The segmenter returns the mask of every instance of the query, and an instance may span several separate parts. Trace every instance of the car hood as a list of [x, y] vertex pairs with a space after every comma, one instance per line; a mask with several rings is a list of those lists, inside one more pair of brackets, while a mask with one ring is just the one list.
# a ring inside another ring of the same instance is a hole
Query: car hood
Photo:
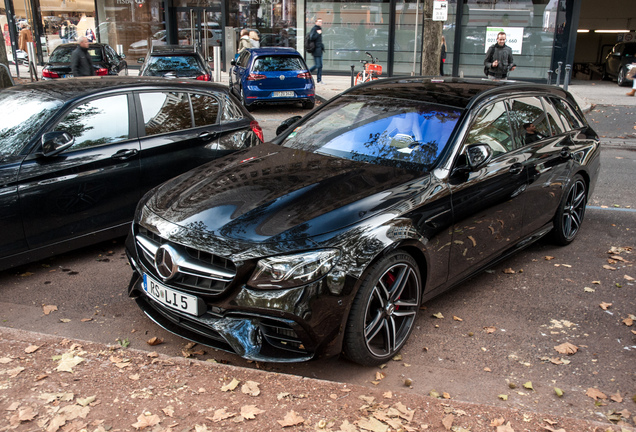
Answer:
[[145, 204], [147, 209], [163, 219], [187, 229], [202, 231], [213, 236], [258, 243], [278, 242], [321, 235], [346, 227], [383, 212], [408, 198], [408, 194], [416, 193], [418, 188], [408, 188], [409, 184], [428, 176], [424, 173], [342, 159], [283, 147], [272, 144], [262, 144], [251, 149], [239, 152], [195, 169], [160, 186]]

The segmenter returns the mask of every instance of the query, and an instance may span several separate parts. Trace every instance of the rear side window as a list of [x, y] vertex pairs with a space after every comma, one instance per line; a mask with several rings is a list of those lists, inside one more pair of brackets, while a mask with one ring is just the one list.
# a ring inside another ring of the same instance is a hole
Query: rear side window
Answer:
[[230, 97], [226, 95], [225, 98], [224, 108], [221, 122], [226, 123], [243, 119], [244, 117], [242, 110], [232, 101]]
[[584, 123], [580, 119], [578, 115], [572, 106], [568, 103], [560, 99], [554, 98], [550, 98], [554, 105], [560, 117], [563, 121], [565, 125], [571, 129], [578, 129], [583, 127]]
[[[551, 136], [551, 131], [547, 117], [540, 99], [535, 97], [526, 97], [510, 100], [511, 112], [511, 120], [517, 137], [517, 141], [523, 145], [526, 145], [539, 139]], [[528, 130], [531, 124], [533, 128], [532, 134]]]
[[191, 99], [194, 117], [194, 123], [195, 127], [211, 125], [216, 124], [219, 110], [219, 103], [217, 99], [209, 95], [195, 94], [191, 94]]
[[187, 93], [167, 92], [150, 92], [148, 93], [140, 93], [139, 96], [141, 102], [146, 136], [159, 134], [192, 128], [192, 119], [189, 99]]
[[552, 135], [558, 135], [564, 132], [564, 127], [559, 115], [555, 109], [549, 101], [545, 99], [543, 99], [544, 106], [550, 126], [552, 131]]
[[261, 56], [256, 59], [252, 68], [253, 72], [287, 71], [297, 71], [306, 69], [301, 58], [296, 56]]

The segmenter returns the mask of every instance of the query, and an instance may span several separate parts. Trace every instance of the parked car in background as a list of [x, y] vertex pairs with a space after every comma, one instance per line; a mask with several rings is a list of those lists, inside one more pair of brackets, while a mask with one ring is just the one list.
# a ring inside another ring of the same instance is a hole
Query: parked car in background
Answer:
[[632, 86], [632, 79], [627, 78], [628, 71], [633, 67], [632, 64], [636, 62], [636, 42], [621, 42], [616, 44], [608, 54], [603, 65], [603, 74], [604, 78], [616, 79], [619, 86]]
[[47, 81], [4, 89], [0, 94], [0, 194], [2, 236], [0, 240], [0, 270], [126, 234], [138, 200], [149, 190], [167, 180], [192, 168], [235, 151], [256, 145], [262, 141], [262, 131], [255, 120], [229, 93], [226, 86], [204, 83], [130, 77], [95, 77]]
[[139, 75], [144, 76], [175, 78], [190, 78], [202, 81], [212, 81], [212, 71], [208, 64], [201, 55], [197, 52], [193, 46], [171, 45], [165, 45], [163, 46], [155, 46], [147, 53], [146, 57], [138, 60], [138, 62], [142, 63]]
[[243, 51], [236, 60], [231, 61], [232, 67], [229, 73], [229, 88], [249, 110], [253, 109], [257, 104], [301, 102], [304, 109], [312, 109], [315, 104], [315, 84], [305, 62], [300, 53], [292, 48], [280, 47], [269, 47], [271, 48], [248, 49]]
[[[558, 87], [516, 82], [405, 77], [374, 81], [349, 89], [305, 117], [295, 117], [273, 142], [247, 149], [193, 170], [158, 187], [141, 201], [125, 246], [135, 274], [128, 292], [150, 318], [161, 326], [192, 341], [235, 352], [245, 358], [257, 361], [301, 361], [342, 351], [350, 360], [367, 366], [389, 361], [403, 347], [414, 328], [421, 304], [550, 233], [557, 244], [567, 245], [578, 235], [600, 168], [600, 142], [571, 95]], [[528, 122], [542, 135], [534, 139], [523, 131]]]
[[[205, 42], [207, 36], [207, 47], [220, 46], [223, 39], [221, 30], [214, 27], [206, 28], [206, 33], [202, 34], [202, 38]], [[141, 39], [130, 44], [128, 52], [132, 55], [145, 55], [148, 51], [148, 39]], [[168, 45], [167, 40], [167, 34], [166, 30], [161, 30], [152, 35], [151, 42], [152, 47]], [[179, 45], [188, 45], [193, 41], [191, 29], [178, 29], [178, 39]]]
[[[128, 66], [124, 55], [119, 55], [113, 48], [106, 44], [98, 43], [91, 43], [89, 46], [89, 51], [95, 70], [96, 76], [117, 75], [128, 75]], [[44, 66], [42, 70], [42, 79], [47, 80], [59, 78], [69, 78], [73, 77], [71, 70], [71, 58], [72, 52], [78, 47], [77, 43], [59, 44], [51, 54], [48, 61]]]

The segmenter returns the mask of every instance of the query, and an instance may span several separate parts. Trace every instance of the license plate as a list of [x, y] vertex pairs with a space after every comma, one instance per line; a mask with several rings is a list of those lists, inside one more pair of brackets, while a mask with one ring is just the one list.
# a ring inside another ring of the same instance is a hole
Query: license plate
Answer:
[[62, 77], [65, 78], [72, 78], [73, 76], [73, 74], [66, 74]]
[[196, 316], [200, 315], [199, 310], [199, 299], [195, 296], [189, 295], [167, 287], [145, 274], [143, 276], [143, 289], [150, 297], [162, 304], [172, 309], [192, 315]]
[[295, 92], [291, 91], [280, 91], [278, 92], [273, 92], [273, 97], [293, 97], [295, 96]]

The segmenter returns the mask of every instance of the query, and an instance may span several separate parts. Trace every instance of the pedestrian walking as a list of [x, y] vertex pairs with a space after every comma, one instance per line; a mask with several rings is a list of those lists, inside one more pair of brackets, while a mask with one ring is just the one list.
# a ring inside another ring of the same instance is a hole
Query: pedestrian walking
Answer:
[[499, 32], [497, 36], [497, 42], [489, 47], [484, 62], [484, 71], [489, 79], [506, 79], [509, 72], [515, 70], [516, 66], [514, 63], [512, 52], [512, 48], [506, 45], [506, 36], [505, 32]]
[[633, 87], [631, 91], [625, 94], [628, 96], [635, 96], [636, 94], [636, 62], [635, 62], [631, 64], [633, 65], [632, 66], [628, 73], [627, 72], [626, 78], [629, 78], [633, 80]]
[[446, 58], [446, 44], [445, 37], [441, 35], [441, 43], [440, 64], [440, 76], [444, 76], [444, 65]]
[[322, 72], [323, 64], [322, 60], [323, 54], [325, 50], [324, 45], [322, 39], [322, 26], [323, 22], [321, 18], [316, 19], [315, 24], [312, 28], [309, 34], [309, 40], [314, 43], [314, 48], [311, 53], [314, 59], [314, 66], [311, 67], [309, 71], [310, 73], [317, 72], [317, 83], [322, 83]]
[[85, 36], [81, 36], [78, 41], [78, 45], [71, 55], [71, 71], [74, 77], [83, 76], [92, 76], [96, 74], [93, 66], [92, 60], [88, 51], [89, 45], [89, 41]]
[[238, 54], [239, 54], [246, 49], [250, 48], [252, 47], [249, 36], [249, 31], [246, 29], [242, 29], [240, 33], [239, 47], [237, 53]]
[[33, 37], [30, 29], [28, 28], [27, 23], [23, 22], [20, 24], [21, 29], [19, 33], [18, 44], [19, 49], [28, 52], [27, 42], [33, 43]]

